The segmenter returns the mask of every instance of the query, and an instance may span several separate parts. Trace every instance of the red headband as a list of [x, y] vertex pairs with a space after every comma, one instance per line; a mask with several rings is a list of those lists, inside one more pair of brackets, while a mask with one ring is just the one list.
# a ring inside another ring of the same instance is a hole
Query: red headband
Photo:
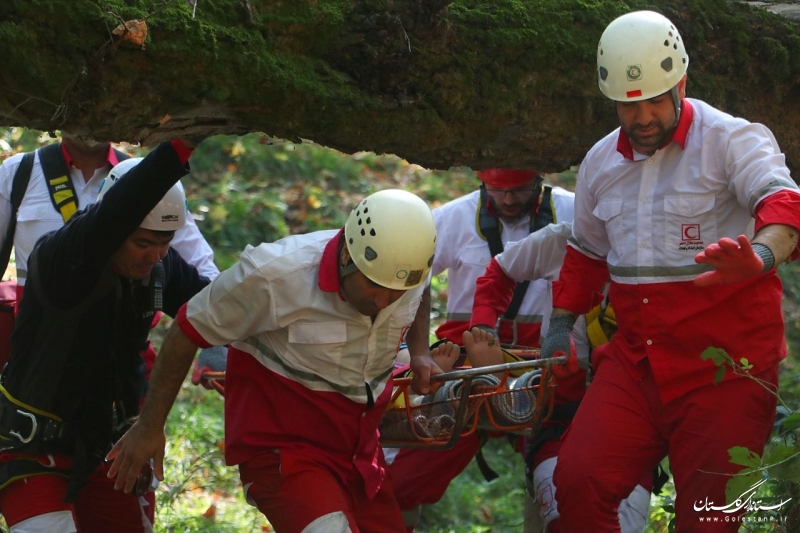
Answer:
[[539, 176], [539, 172], [532, 170], [516, 170], [496, 168], [477, 172], [479, 179], [489, 187], [493, 187], [507, 189], [520, 187], [527, 184]]

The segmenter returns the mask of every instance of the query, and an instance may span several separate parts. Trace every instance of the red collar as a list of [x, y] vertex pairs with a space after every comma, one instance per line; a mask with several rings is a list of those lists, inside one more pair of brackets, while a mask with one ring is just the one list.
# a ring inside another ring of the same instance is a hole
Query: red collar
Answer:
[[[678, 143], [682, 149], [685, 149], [686, 138], [693, 119], [693, 108], [689, 100], [683, 99], [681, 103], [681, 116], [672, 138], [658, 149], [663, 148], [672, 142]], [[633, 160], [633, 149], [630, 143], [630, 139], [620, 127], [617, 145], [617, 151], [627, 159]]]
[[339, 293], [341, 298], [339, 275], [339, 243], [345, 229], [341, 229], [328, 243], [325, 247], [320, 264], [318, 278], [318, 286], [322, 291]]
[[[111, 145], [109, 143], [108, 153], [106, 157], [107, 163], [111, 165], [112, 169], [119, 162], [116, 153]], [[69, 152], [65, 144], [61, 142], [61, 149], [63, 157], [66, 163], [68, 168], [74, 166], [74, 160]]]

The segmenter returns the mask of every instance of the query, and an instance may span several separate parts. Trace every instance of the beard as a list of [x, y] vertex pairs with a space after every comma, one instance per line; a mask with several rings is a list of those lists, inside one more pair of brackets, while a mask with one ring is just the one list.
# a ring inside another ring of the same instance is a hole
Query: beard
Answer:
[[[660, 124], [655, 125], [651, 125], [645, 128], [638, 126], [633, 126], [627, 134], [639, 146], [656, 149], [666, 143], [672, 136], [675, 128], [666, 128]], [[641, 133], [643, 129], [647, 133]]]
[[510, 205], [495, 201], [496, 200], [490, 198], [492, 209], [498, 218], [507, 223], [514, 223], [529, 215], [533, 207], [536, 197], [534, 197], [525, 202], [516, 202]]

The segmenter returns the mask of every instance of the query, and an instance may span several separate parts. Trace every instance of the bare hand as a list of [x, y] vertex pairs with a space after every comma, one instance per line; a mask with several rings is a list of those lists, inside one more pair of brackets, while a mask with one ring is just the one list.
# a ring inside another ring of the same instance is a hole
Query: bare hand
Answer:
[[443, 383], [437, 382], [431, 383], [430, 378], [431, 376], [444, 373], [442, 369], [437, 365], [430, 353], [424, 354], [412, 355], [410, 361], [410, 368], [413, 374], [411, 385], [412, 389], [415, 393], [423, 395], [435, 392]]
[[701, 287], [717, 284], [729, 284], [739, 282], [757, 276], [762, 272], [764, 265], [763, 260], [754, 252], [751, 243], [745, 235], [739, 235], [736, 241], [729, 238], [721, 238], [718, 243], [710, 244], [707, 248], [695, 256], [695, 261], [700, 264], [707, 264], [715, 269], [701, 274], [694, 279], [694, 284]]
[[159, 481], [163, 481], [163, 460], [166, 441], [163, 429], [149, 430], [137, 421], [119, 440], [108, 454], [106, 460], [114, 460], [107, 474], [107, 478], [117, 478], [114, 486], [115, 490], [123, 489], [125, 493], [130, 493], [136, 484], [137, 478], [143, 466], [153, 457], [153, 471], [155, 476]]

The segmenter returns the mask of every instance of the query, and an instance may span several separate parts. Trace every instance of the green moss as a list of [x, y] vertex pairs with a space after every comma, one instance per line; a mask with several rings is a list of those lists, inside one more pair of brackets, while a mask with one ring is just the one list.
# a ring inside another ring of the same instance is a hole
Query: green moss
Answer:
[[[431, 137], [430, 145], [441, 145], [450, 136], [465, 145], [468, 136], [534, 122], [541, 114], [572, 113], [599, 129], [601, 101], [593, 74], [597, 42], [605, 26], [617, 16], [637, 8], [661, 11], [678, 25], [690, 53], [690, 94], [726, 107], [770, 82], [786, 83], [800, 72], [800, 38], [795, 27], [777, 25], [773, 16], [730, 0], [468, 0], [409, 2], [405, 0], [287, 0], [280, 2], [265, 0], [199, 0], [195, 15], [184, 0], [71, 0], [67, 10], [62, 0], [7, 0], [0, 3], [0, 43], [7, 59], [1, 81], [30, 98], [21, 105], [27, 116], [50, 116], [65, 103], [73, 120], [85, 111], [115, 113], [114, 128], [198, 109], [205, 105], [245, 117], [240, 122], [249, 124], [251, 109], [292, 118], [274, 120], [285, 132], [350, 138], [341, 142], [356, 147], [367, 135], [373, 143], [400, 139], [404, 130]], [[149, 32], [144, 51], [109, 34], [122, 20], [146, 17]], [[593, 132], [579, 132], [580, 143], [590, 145]], [[507, 135], [532, 136], [528, 131]], [[40, 50], [50, 57], [35, 57]]]
[[800, 75], [800, 35], [789, 35], [787, 42], [787, 47], [789, 51], [789, 64], [790, 70], [793, 75]]
[[778, 40], [771, 38], [764, 38], [762, 41], [762, 49], [763, 59], [772, 66], [771, 71], [774, 81], [783, 81], [789, 78], [791, 70], [789, 64], [789, 53], [786, 47]]

